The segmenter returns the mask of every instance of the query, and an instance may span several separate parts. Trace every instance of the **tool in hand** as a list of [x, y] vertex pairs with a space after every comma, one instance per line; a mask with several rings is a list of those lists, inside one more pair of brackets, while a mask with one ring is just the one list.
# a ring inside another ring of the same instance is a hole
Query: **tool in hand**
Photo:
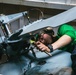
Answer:
[[[47, 55], [52, 56], [52, 54], [46, 51], [44, 51]], [[35, 41], [31, 40], [30, 41], [31, 44], [35, 43]]]

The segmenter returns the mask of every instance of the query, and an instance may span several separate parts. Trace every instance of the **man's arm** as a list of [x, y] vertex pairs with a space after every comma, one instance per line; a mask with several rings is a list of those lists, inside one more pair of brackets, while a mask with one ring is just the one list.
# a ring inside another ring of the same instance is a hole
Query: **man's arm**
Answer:
[[[53, 49], [54, 50], [55, 50], [64, 46], [68, 44], [72, 41], [71, 37], [67, 35], [64, 35], [61, 37], [55, 42], [49, 45], [52, 45]], [[36, 41], [36, 46], [41, 50], [39, 51], [44, 51], [51, 52], [49, 48], [45, 45], [42, 43], [38, 41], [37, 43]]]
[[67, 45], [68, 44], [72, 41], [72, 38], [71, 37], [67, 35], [64, 35], [57, 40], [57, 41], [52, 44], [50, 45], [52, 45], [54, 50], [62, 47]]

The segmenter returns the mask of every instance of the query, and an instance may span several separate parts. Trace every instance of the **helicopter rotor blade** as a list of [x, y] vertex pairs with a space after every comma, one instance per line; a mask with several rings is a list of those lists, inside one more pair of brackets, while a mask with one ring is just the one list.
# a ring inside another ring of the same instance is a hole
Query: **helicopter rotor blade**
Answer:
[[23, 27], [23, 29], [22, 27], [23, 31], [20, 35], [22, 35], [26, 33], [27, 33], [40, 29], [48, 26], [55, 27], [60, 26], [62, 24], [72, 21], [76, 19], [76, 7], [74, 7], [70, 9], [59, 14], [47, 19], [41, 20], [43, 19], [39, 20], [38, 20], [28, 25]]

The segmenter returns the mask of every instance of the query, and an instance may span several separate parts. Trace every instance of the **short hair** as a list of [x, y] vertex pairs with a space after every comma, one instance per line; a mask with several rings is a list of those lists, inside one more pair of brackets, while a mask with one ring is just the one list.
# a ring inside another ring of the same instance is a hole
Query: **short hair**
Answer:
[[54, 32], [52, 28], [50, 27], [48, 27], [43, 30], [46, 34], [53, 35], [54, 35]]
[[46, 34], [50, 35], [53, 40], [53, 38], [54, 32], [52, 28], [50, 27], [46, 27], [48, 28], [43, 29], [38, 33], [37, 33], [35, 37], [36, 41], [37, 41], [39, 37], [40, 39], [41, 34]]

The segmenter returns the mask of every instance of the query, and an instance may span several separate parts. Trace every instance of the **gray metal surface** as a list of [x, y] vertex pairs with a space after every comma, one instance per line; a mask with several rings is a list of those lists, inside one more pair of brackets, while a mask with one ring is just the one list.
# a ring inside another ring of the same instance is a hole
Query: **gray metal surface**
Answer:
[[23, 75], [23, 73], [29, 68], [29, 64], [30, 60], [27, 58], [23, 56], [19, 57], [21, 58], [14, 59], [12, 60], [11, 58], [11, 61], [1, 64], [0, 65], [0, 74], [3, 75]]
[[47, 62], [43, 64], [38, 64], [38, 62], [36, 62], [36, 63], [34, 61], [34, 63], [32, 63], [33, 66], [34, 64], [35, 63], [35, 65], [34, 67], [27, 71], [26, 75], [51, 75], [52, 74], [53, 75], [57, 73], [57, 72], [63, 68], [71, 67], [72, 62], [71, 61], [70, 55], [72, 55], [70, 53], [63, 51], [57, 50], [53, 52], [52, 55], [54, 56], [50, 57], [44, 53], [40, 52], [39, 51], [36, 55], [38, 59], [39, 58], [42, 62], [43, 61]]
[[9, 23], [14, 21], [20, 18], [21, 18], [21, 17], [26, 15], [27, 11], [23, 12], [22, 12], [15, 14], [10, 15], [6, 15], [2, 14], [0, 17], [0, 21], [3, 21], [3, 23]]
[[[5, 75], [23, 75], [23, 74], [26, 70], [26, 75], [47, 75], [48, 73], [52, 73], [53, 74], [57, 72], [61, 69], [67, 67], [71, 67], [72, 62], [71, 61], [70, 55], [72, 55], [70, 53], [63, 51], [57, 50], [52, 53], [52, 57], [50, 57], [46, 54], [43, 52], [36, 52], [36, 55], [37, 59], [34, 58], [36, 57], [33, 57], [29, 52], [29, 54], [31, 58], [32, 59], [26, 58], [28, 57], [22, 56], [22, 57], [18, 59], [12, 60], [11, 61], [0, 65], [0, 74]], [[44, 64], [39, 64], [40, 62]], [[31, 64], [30, 61], [30, 60], [32, 60]], [[29, 64], [30, 62], [30, 66], [29, 68]], [[42, 62], [45, 61], [45, 63]]]
[[76, 19], [76, 7], [74, 7], [64, 12], [50, 18], [43, 20], [39, 20], [32, 23], [28, 25], [23, 27], [22, 30], [23, 28], [23, 32], [20, 34], [22, 35], [26, 33], [34, 31], [48, 26], [55, 27], [60, 26], [62, 24], [72, 21]]

